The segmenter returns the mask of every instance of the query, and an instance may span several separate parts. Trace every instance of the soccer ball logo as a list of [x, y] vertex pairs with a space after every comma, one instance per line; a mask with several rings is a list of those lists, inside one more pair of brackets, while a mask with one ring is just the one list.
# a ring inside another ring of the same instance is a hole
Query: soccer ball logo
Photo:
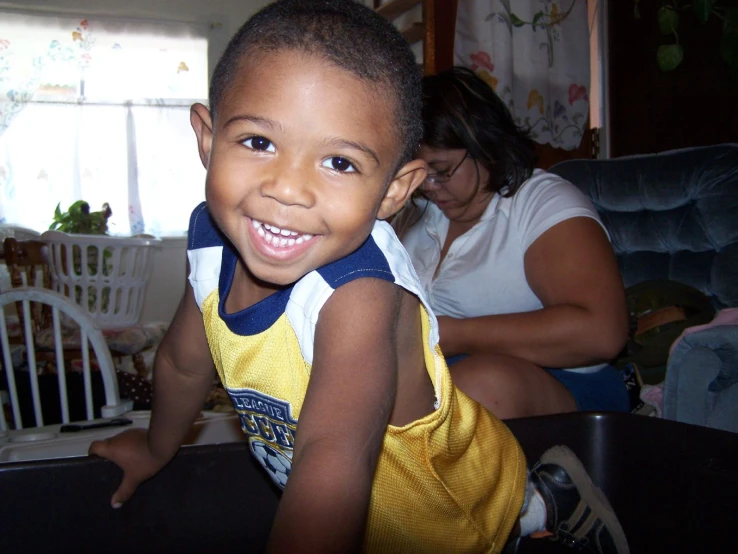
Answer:
[[291, 470], [291, 451], [286, 455], [265, 442], [258, 440], [250, 440], [250, 447], [253, 454], [271, 477], [277, 486], [284, 489]]

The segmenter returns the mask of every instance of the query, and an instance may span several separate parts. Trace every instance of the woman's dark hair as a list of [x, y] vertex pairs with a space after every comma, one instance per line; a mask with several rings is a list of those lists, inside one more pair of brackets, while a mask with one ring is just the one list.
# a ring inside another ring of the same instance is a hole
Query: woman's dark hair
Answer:
[[487, 83], [470, 70], [462, 67], [455, 67], [435, 75], [423, 77], [423, 106], [424, 144], [434, 149], [463, 149], [468, 151], [469, 156], [488, 170], [490, 177], [486, 189], [504, 196], [512, 196], [522, 184], [531, 176], [537, 157], [527, 130], [517, 126], [508, 108]]

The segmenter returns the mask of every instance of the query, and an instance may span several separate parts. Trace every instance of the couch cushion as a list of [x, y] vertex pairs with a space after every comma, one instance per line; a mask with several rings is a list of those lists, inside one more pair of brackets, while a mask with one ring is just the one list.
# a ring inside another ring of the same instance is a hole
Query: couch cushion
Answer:
[[672, 150], [655, 154], [631, 156], [606, 160], [568, 160], [555, 165], [549, 170], [572, 182], [591, 198], [610, 233], [626, 287], [651, 279], [669, 279], [691, 285], [711, 297], [716, 308], [738, 306], [738, 143]]

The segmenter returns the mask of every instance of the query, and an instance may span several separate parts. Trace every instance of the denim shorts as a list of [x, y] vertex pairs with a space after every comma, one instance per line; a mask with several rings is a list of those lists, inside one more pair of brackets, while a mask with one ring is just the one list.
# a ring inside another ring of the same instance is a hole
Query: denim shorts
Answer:
[[[558, 369], [544, 369], [555, 378], [567, 389], [574, 399], [579, 411], [611, 411], [628, 412], [630, 408], [629, 396], [623, 380], [618, 370], [610, 364], [593, 373], [579, 373]], [[447, 365], [449, 366], [469, 356], [465, 354], [460, 354], [446, 358]]]
[[545, 369], [548, 373], [562, 383], [574, 398], [579, 411], [611, 411], [626, 412], [630, 411], [630, 403], [626, 386], [620, 373], [614, 366], [608, 365], [598, 371], [591, 373], [579, 373], [558, 369]]

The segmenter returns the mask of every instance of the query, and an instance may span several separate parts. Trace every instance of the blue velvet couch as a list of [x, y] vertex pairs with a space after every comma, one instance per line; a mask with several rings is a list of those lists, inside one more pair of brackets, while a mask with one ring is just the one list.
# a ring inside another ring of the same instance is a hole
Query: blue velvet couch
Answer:
[[[603, 160], [569, 160], [555, 165], [549, 170], [572, 182], [591, 198], [609, 232], [626, 287], [654, 279], [666, 279], [689, 285], [701, 291], [710, 298], [716, 310], [738, 307], [738, 142]], [[664, 387], [664, 417], [738, 432], [738, 325], [726, 325], [719, 328], [691, 334], [689, 343], [674, 351], [668, 362]]]
[[607, 160], [571, 160], [560, 163], [549, 169], [575, 184], [591, 198], [610, 233], [626, 287], [651, 279], [670, 279], [695, 287], [712, 298], [716, 308], [738, 307], [738, 143], [668, 151], [655, 154], [624, 157]]

